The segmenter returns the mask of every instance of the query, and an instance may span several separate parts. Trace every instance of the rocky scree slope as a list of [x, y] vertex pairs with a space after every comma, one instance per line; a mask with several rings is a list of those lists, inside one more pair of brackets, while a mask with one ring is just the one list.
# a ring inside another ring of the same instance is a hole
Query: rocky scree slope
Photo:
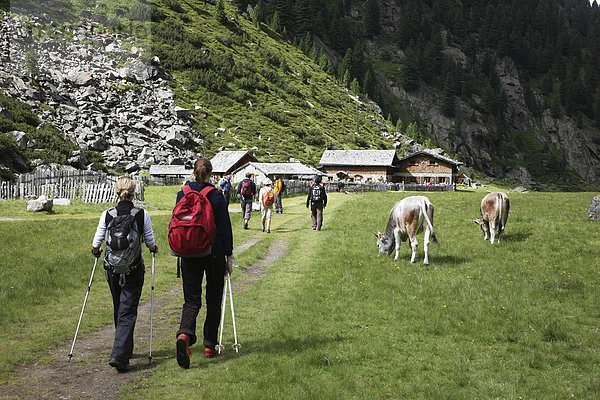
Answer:
[[[101, 153], [108, 168], [130, 172], [156, 164], [182, 164], [195, 157], [196, 149], [203, 141], [195, 137], [190, 110], [177, 106], [169, 82], [172, 78], [157, 67], [143, 62], [144, 50], [134, 46], [127, 35], [110, 33], [97, 24], [85, 21], [78, 26], [58, 26], [41, 17], [5, 14], [0, 25], [1, 54], [0, 89], [7, 95], [31, 105], [38, 115], [42, 124], [51, 123], [81, 148], [94, 150]], [[91, 167], [81, 152], [75, 152], [69, 161], [76, 168]], [[16, 132], [21, 146], [35, 146]], [[35, 65], [30, 65], [33, 58]]]

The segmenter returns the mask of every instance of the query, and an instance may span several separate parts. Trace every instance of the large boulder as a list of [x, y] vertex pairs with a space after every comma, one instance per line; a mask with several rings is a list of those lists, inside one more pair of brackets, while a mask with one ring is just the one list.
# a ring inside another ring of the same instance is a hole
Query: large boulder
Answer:
[[92, 73], [88, 71], [84, 71], [76, 68], [70, 71], [69, 71], [66, 77], [67, 81], [71, 83], [76, 86], [87, 86], [95, 83]]
[[160, 78], [160, 72], [158, 68], [154, 66], [145, 64], [140, 62], [136, 62], [132, 64], [125, 67], [120, 70], [121, 77], [134, 82], [142, 83], [149, 80], [154, 80]]
[[30, 200], [27, 203], [27, 211], [30, 212], [51, 211], [53, 206], [53, 200], [48, 198], [44, 194], [36, 199]]
[[593, 197], [588, 214], [588, 217], [597, 221], [600, 221], [600, 195]]

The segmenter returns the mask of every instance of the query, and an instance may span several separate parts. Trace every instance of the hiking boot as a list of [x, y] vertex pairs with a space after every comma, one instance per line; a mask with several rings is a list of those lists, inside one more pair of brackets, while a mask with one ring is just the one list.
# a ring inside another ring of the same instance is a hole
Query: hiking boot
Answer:
[[113, 367], [119, 372], [121, 373], [128, 372], [130, 368], [128, 363], [124, 363], [116, 359], [112, 359], [109, 361], [109, 365]]
[[267, 233], [270, 233], [270, 229], [267, 229]]
[[246, 222], [244, 225], [244, 229], [248, 229], [248, 225]]
[[190, 359], [191, 351], [189, 348], [189, 337], [185, 334], [180, 334], [177, 339], [176, 347], [177, 351], [177, 361], [180, 367], [188, 369], [190, 365]]
[[216, 356], [217, 352], [215, 350], [208, 347], [205, 347], [205, 358], [212, 358]]

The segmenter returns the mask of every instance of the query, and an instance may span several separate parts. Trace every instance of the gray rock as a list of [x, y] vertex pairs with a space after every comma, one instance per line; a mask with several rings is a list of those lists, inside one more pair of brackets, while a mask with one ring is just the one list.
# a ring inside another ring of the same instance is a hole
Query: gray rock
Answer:
[[67, 198], [56, 198], [54, 199], [53, 200], [53, 205], [70, 206], [71, 204], [71, 200]]
[[76, 68], [76, 69], [69, 71], [66, 77], [66, 80], [76, 86], [87, 86], [95, 83], [94, 79], [91, 72], [87, 71], [83, 71]]
[[88, 161], [85, 155], [82, 151], [78, 150], [72, 152], [72, 156], [68, 159], [67, 163], [72, 166], [83, 170], [88, 163]]
[[600, 195], [593, 197], [588, 214], [588, 217], [595, 220], [600, 222]]
[[38, 198], [33, 200], [29, 200], [27, 203], [27, 211], [30, 212], [51, 211], [53, 206], [53, 200], [49, 199], [44, 195], [43, 195]]
[[137, 171], [141, 168], [140, 167], [137, 163], [134, 162], [130, 162], [132, 163], [127, 164], [124, 169], [126, 173], [132, 173]]
[[135, 82], [142, 83], [149, 80], [154, 80], [160, 78], [160, 72], [158, 68], [154, 66], [150, 66], [140, 62], [137, 62], [121, 69], [120, 72], [121, 77]]
[[91, 142], [90, 147], [90, 148], [98, 151], [102, 151], [107, 150], [110, 146], [109, 144], [104, 137], [100, 137]]
[[24, 149], [27, 148], [28, 138], [27, 140], [27, 135], [25, 132], [19, 131], [12, 131], [11, 133], [16, 141], [20, 148]]

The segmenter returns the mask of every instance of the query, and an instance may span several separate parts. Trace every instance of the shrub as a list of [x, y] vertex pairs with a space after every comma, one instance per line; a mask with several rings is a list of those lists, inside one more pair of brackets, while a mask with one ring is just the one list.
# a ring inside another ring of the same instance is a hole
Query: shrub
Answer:
[[152, 9], [150, 5], [141, 3], [135, 3], [129, 11], [127, 16], [129, 20], [140, 21], [150, 21], [152, 17]]
[[287, 125], [288, 123], [288, 116], [284, 113], [278, 110], [268, 107], [264, 107], [260, 112], [262, 115], [282, 125]]
[[199, 85], [205, 88], [210, 91], [221, 93], [227, 89], [227, 84], [225, 79], [221, 75], [214, 71], [209, 69], [194, 69], [189, 72], [189, 77], [193, 87], [197, 89]]

